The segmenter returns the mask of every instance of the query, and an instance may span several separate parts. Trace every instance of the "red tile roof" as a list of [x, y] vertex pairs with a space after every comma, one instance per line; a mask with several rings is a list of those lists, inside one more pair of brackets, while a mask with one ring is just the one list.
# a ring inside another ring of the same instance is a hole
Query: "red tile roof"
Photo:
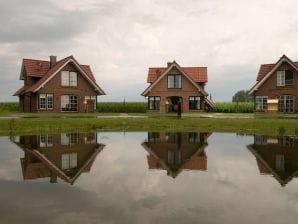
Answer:
[[[260, 65], [259, 71], [257, 77], [256, 81], [261, 81], [273, 68], [276, 64], [264, 64]], [[298, 66], [298, 62], [294, 62], [294, 63], [296, 66], [297, 68]]]
[[[207, 67], [181, 67], [186, 74], [195, 82], [200, 83], [205, 83], [208, 81], [207, 72]], [[156, 81], [157, 80], [159, 76], [163, 74], [167, 68], [168, 67], [152, 67], [150, 68], [149, 68], [147, 81], [148, 83], [152, 83]]]
[[256, 81], [259, 81], [264, 78], [267, 73], [271, 71], [271, 70], [274, 66], [276, 64], [262, 64], [260, 67]]
[[[58, 70], [70, 59], [71, 59], [77, 63], [80, 67], [86, 74], [94, 83], [98, 88], [100, 88], [96, 83], [95, 78], [93, 74], [89, 65], [81, 65], [77, 62], [73, 56], [69, 56], [65, 58], [58, 61], [57, 62], [51, 69], [50, 67], [50, 63], [49, 61], [45, 61], [32, 59], [23, 59], [23, 71], [21, 72], [25, 71], [26, 75], [32, 77], [39, 77], [40, 79], [33, 85], [26, 89], [23, 87], [17, 91], [14, 95], [20, 95], [27, 92], [31, 92], [33, 91], [41, 85], [53, 74]], [[23, 78], [21, 75], [21, 79]]]

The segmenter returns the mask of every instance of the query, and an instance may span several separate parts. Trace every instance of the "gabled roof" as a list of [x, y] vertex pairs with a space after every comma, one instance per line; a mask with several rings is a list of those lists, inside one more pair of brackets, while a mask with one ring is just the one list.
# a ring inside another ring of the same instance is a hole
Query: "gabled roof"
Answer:
[[[185, 73], [188, 76], [195, 82], [201, 83], [205, 83], [208, 81], [207, 72], [207, 67], [181, 67], [181, 68]], [[167, 67], [150, 67], [148, 71], [148, 76], [147, 81], [148, 83], [152, 83], [156, 81], [160, 75], [164, 73], [166, 71]]]
[[35, 84], [26, 89], [23, 87], [13, 95], [19, 95], [23, 93], [30, 92], [36, 92], [45, 84], [66, 65], [71, 62], [72, 62], [83, 75], [87, 80], [101, 95], [105, 95], [104, 91], [96, 84], [94, 76], [89, 65], [80, 65], [73, 56], [69, 56], [59, 61], [50, 69], [50, 61], [45, 61], [30, 59], [23, 59], [22, 69], [21, 72], [20, 79], [23, 79], [24, 71], [25, 71], [27, 76], [40, 78]]
[[255, 149], [255, 145], [253, 144], [249, 145], [247, 147], [252, 154], [256, 157], [256, 159], [259, 169], [260, 172], [264, 172], [266, 174], [272, 174], [275, 178], [281, 185], [282, 186], [284, 186], [292, 180], [293, 178], [298, 176], [298, 170], [292, 170], [292, 172], [286, 174], [282, 174], [277, 171], [275, 167], [272, 167], [260, 153]]
[[260, 65], [259, 71], [256, 79], [257, 83], [249, 90], [249, 94], [251, 94], [255, 91], [270, 77], [272, 73], [274, 73], [283, 62], [287, 62], [289, 64], [296, 70], [298, 69], [298, 62], [294, 62], [289, 59], [286, 55], [284, 55], [274, 64], [264, 64]]
[[[207, 81], [207, 67], [200, 67], [201, 68], [199, 69], [195, 69], [199, 67], [187, 67], [188, 69], [183, 68], [175, 61], [174, 61], [166, 68], [149, 68], [148, 77], [148, 82], [154, 80], [154, 82], [147, 88], [145, 90], [141, 95], [146, 96], [153, 87], [157, 85], [162, 78], [170, 71], [175, 67], [204, 95], [206, 96], [208, 95], [204, 89], [199, 85], [195, 82], [199, 82], [192, 79], [194, 78], [197, 80], [205, 80], [206, 83]], [[200, 76], [198, 72], [202, 70], [202, 71], [206, 70], [206, 72], [201, 73], [205, 75]], [[192, 72], [188, 74], [187, 75], [186, 71]], [[154, 71], [156, 75], [154, 75]], [[192, 76], [189, 75], [192, 74]]]

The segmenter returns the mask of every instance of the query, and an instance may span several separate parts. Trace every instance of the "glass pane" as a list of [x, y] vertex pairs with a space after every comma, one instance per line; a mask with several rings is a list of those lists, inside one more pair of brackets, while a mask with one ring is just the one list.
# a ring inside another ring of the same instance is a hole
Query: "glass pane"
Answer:
[[69, 86], [69, 72], [67, 71], [62, 71], [61, 74], [61, 85], [64, 86]]

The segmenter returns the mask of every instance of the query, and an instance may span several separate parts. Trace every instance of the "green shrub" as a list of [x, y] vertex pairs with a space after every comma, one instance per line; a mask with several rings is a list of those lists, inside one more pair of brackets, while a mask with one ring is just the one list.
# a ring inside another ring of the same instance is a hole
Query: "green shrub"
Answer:
[[145, 102], [99, 102], [97, 105], [97, 110], [98, 112], [111, 113], [145, 113], [147, 109], [147, 103]]
[[212, 112], [225, 113], [253, 113], [254, 111], [254, 103], [250, 102], [222, 102], [218, 103], [215, 103], [215, 107], [213, 108]]

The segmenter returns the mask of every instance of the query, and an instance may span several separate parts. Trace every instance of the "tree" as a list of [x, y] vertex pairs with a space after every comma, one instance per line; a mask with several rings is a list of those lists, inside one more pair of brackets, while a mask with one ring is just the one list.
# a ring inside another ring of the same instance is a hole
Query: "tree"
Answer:
[[246, 90], [241, 90], [236, 93], [234, 95], [232, 99], [232, 102], [253, 102], [253, 96], [249, 96], [248, 93], [248, 91]]

